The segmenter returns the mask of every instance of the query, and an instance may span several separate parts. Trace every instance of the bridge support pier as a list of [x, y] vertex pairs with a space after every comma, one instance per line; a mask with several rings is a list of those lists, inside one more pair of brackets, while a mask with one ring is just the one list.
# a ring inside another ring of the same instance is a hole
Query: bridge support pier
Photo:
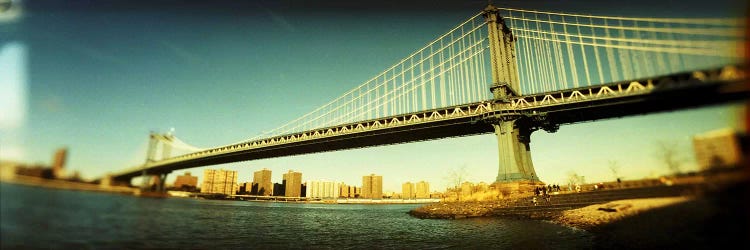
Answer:
[[162, 193], [166, 192], [166, 188], [165, 181], [168, 173], [151, 174], [147, 174], [147, 172], [143, 171], [141, 176], [142, 180], [141, 189], [143, 191], [148, 191]]
[[165, 182], [167, 174], [157, 174], [152, 177], [152, 183], [153, 181], [152, 188], [153, 186], [153, 191], [160, 192], [165, 192], [166, 190]]
[[531, 127], [526, 124], [521, 120], [501, 120], [492, 124], [494, 128], [498, 143], [499, 167], [496, 182], [501, 183], [524, 181], [539, 181], [538, 177], [533, 166], [530, 150], [530, 136], [532, 131]]

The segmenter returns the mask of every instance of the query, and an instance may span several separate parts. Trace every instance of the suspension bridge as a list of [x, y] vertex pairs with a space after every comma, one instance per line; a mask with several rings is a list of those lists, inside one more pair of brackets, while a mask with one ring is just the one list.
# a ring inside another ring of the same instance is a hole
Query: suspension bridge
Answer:
[[[749, 92], [744, 65], [745, 20], [741, 18], [655, 18], [584, 15], [505, 8], [489, 5], [483, 10], [365, 82], [316, 109], [256, 137], [213, 148], [194, 147], [171, 134], [151, 133], [146, 163], [109, 175], [113, 183], [129, 183], [132, 178], [140, 176], [157, 176], [161, 188], [168, 173], [180, 169], [251, 160], [491, 133], [497, 136], [499, 161], [497, 182], [538, 181], [531, 157], [530, 134], [540, 129], [554, 133], [561, 125], [746, 100]], [[172, 156], [173, 148], [188, 152]]]

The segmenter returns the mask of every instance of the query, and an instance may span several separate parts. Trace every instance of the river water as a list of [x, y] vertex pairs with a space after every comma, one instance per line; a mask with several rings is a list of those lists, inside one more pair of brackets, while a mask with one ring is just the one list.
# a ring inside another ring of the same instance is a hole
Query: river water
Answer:
[[209, 200], [186, 198], [143, 198], [114, 194], [49, 189], [2, 183], [0, 187], [0, 249], [26, 249], [33, 248], [56, 249], [370, 249], [578, 249], [590, 248], [593, 238], [586, 232], [542, 221], [494, 218], [480, 218], [456, 220], [430, 220], [411, 217], [406, 213], [419, 204], [380, 205], [350, 204], [343, 205]]

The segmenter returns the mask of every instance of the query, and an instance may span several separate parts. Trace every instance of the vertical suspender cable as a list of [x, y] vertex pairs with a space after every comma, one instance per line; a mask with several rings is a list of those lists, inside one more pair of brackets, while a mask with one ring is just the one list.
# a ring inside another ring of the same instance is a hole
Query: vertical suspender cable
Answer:
[[[544, 71], [546, 80], [551, 89], [557, 89], [554, 86], [553, 75], [552, 66], [553, 68], [553, 63], [550, 48], [551, 44], [547, 38], [547, 34], [543, 32], [543, 26], [540, 27], [538, 34], [542, 43], [542, 51], [546, 56], [546, 60], [544, 66]], [[547, 25], [551, 27], [551, 23]], [[542, 24], [542, 21], [537, 23]], [[539, 20], [541, 19], [536, 19]]]
[[[603, 73], [602, 66], [599, 54], [599, 47], [595, 46], [593, 46], [595, 57], [598, 74], [599, 81], [596, 83], [605, 83], [603, 76]], [[590, 26], [591, 36], [593, 37], [597, 37], [595, 28], [593, 26], [593, 18], [589, 17], [591, 18], [589, 18], [591, 27]], [[591, 40], [593, 44], [598, 44], [598, 42], [594, 39]]]
[[[553, 37], [554, 37], [555, 46], [556, 54], [555, 54], [559, 77], [558, 78], [558, 86], [562, 87], [567, 86], [568, 81], [567, 78], [567, 70], [565, 66], [565, 62], [564, 57], [562, 51], [561, 41], [558, 37], [557, 33], [557, 28], [553, 26], [553, 32], [556, 33]], [[548, 16], [548, 21], [552, 24], [552, 20], [551, 16]]]
[[[636, 70], [636, 78], [641, 77], [648, 75], [652, 75], [651, 70], [653, 69], [652, 62], [650, 56], [650, 52], [646, 52], [640, 49], [640, 58], [633, 61], [638, 63], [634, 65], [638, 70]], [[637, 20], [632, 22], [635, 29], [634, 34], [635, 38], [639, 41], [641, 40], [641, 32], [638, 28], [639, 25]], [[644, 46], [643, 44], [638, 46]]]
[[555, 76], [556, 76], [555, 81], [557, 86], [564, 86], [563, 74], [564, 72], [561, 67], [562, 67], [561, 61], [559, 41], [556, 30], [556, 26], [552, 21], [551, 15], [547, 13], [550, 28], [549, 32], [552, 52], [554, 60], [553, 59], [554, 64]]
[[[534, 51], [536, 54], [537, 62], [538, 62], [535, 66], [537, 75], [543, 87], [542, 89], [544, 93], [552, 90], [549, 85], [549, 81], [547, 81], [547, 75], [544, 73], [545, 69], [544, 51], [542, 48], [542, 40], [540, 31], [541, 29], [541, 25], [539, 21], [534, 21], [534, 28], [536, 28], [534, 34]], [[535, 13], [534, 15], [534, 20], [539, 20]]]
[[[655, 52], [656, 54], [657, 59], [658, 71], [653, 75], [657, 75], [669, 73], [667, 69], [665, 60], [664, 56], [664, 52]], [[657, 32], [649, 32], [650, 36], [647, 36], [650, 38], [656, 40], [660, 40], [659, 35]], [[654, 29], [655, 29], [654, 22], [648, 22], [649, 24], [649, 28]]]
[[[630, 56], [627, 49], [618, 49], [620, 57], [622, 68], [623, 66], [623, 75], [625, 79], [622, 80], [630, 80], [632, 79], [632, 75], [630, 66], [632, 65], [630, 62]], [[620, 38], [627, 38], [625, 34], [624, 29], [621, 29], [624, 27], [623, 24], [622, 20], [619, 20], [619, 28]], [[618, 43], [624, 43], [624, 45], [629, 45], [625, 42], [618, 41]]]
[[544, 92], [540, 87], [541, 87], [536, 79], [535, 75], [532, 70], [532, 66], [537, 58], [530, 56], [532, 51], [531, 44], [528, 32], [526, 31], [530, 29], [522, 11], [522, 17], [524, 20], [522, 21], [523, 27], [524, 40], [525, 56], [524, 61], [526, 62], [525, 73], [530, 82], [529, 82], [532, 87], [532, 92]]
[[[460, 38], [460, 43], [457, 43], [460, 49], [458, 60], [459, 58], [459, 64], [457, 68], [459, 79], [457, 83], [459, 91], [458, 99], [459, 99], [457, 103], [464, 103], [464, 98], [465, 90], [464, 88], [466, 84], [464, 70], [465, 66], [464, 59], [465, 61], [467, 47], [465, 45], [465, 39]], [[463, 35], [463, 26], [461, 29]]]
[[561, 16], [563, 28], [563, 31], [566, 36], [565, 36], [568, 55], [568, 59], [571, 69], [571, 75], [574, 87], [578, 87], [579, 86], [578, 82], [579, 80], [578, 78], [574, 55], [572, 45], [570, 41], [570, 36], [568, 36], [567, 25], [568, 25], [565, 20], [564, 16]]
[[620, 79], [618, 72], [616, 69], [617, 67], [616, 59], [613, 50], [610, 46], [610, 39], [608, 38], [611, 38], [607, 19], [603, 19], [605, 28], [605, 37], [607, 38], [605, 41], [606, 46], [607, 46], [605, 50], [607, 55], [608, 65], [608, 66], [610, 70], [610, 81], [619, 81]]
[[[586, 84], [587, 86], [591, 85], [590, 72], [588, 66], [587, 58], [585, 50], [585, 48], [583, 45], [583, 37], [582, 39], [581, 34], [580, 27], [578, 17], [575, 17], [576, 28], [579, 41], [580, 48], [582, 53], [582, 57], [584, 65], [584, 68], [586, 76]], [[595, 46], [594, 49], [596, 48]]]
[[435, 68], [434, 64], [435, 60], [435, 56], [436, 56], [431, 46], [430, 48], [430, 55], [432, 55], [430, 58], [430, 68], [433, 69], [432, 72], [432, 77], [430, 77], [430, 96], [432, 100], [432, 106], [430, 106], [430, 109], [433, 109], [437, 107], [435, 103]]

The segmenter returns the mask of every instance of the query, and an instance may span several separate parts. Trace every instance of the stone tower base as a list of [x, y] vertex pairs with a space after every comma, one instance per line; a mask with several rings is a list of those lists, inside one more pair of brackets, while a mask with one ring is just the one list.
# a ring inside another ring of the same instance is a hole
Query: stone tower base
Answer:
[[493, 187], [501, 192], [505, 196], [511, 195], [526, 194], [532, 194], [535, 187], [547, 185], [545, 183], [540, 181], [536, 181], [520, 180], [521, 181], [509, 182], [496, 182], [492, 184]]

